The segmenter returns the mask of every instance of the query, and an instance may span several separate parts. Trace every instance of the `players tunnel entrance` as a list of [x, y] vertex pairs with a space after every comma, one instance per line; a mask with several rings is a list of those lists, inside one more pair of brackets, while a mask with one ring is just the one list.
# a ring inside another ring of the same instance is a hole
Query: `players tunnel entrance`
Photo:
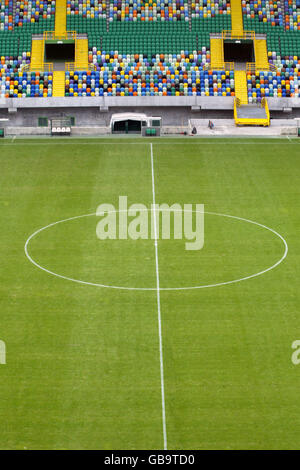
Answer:
[[141, 132], [141, 121], [132, 120], [128, 119], [129, 120], [125, 120], [114, 122], [112, 130], [113, 133], [127, 133], [125, 134], [131, 133], [135, 133], [140, 134]]
[[68, 42], [62, 41], [56, 42], [47, 42], [45, 45], [45, 61], [49, 62], [62, 61], [74, 62], [75, 58], [75, 41]]
[[233, 41], [224, 41], [224, 60], [227, 62], [252, 62], [255, 60], [254, 55], [254, 46], [252, 40], [235, 40]]

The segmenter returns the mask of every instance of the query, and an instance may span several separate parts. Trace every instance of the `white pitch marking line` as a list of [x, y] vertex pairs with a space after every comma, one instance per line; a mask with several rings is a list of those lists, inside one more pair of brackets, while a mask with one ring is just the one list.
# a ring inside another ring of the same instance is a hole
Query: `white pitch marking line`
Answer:
[[[27, 238], [24, 248], [25, 254], [29, 261], [38, 268], [56, 277], [81, 284], [99, 287], [123, 290], [156, 291], [156, 287], [131, 287], [108, 285], [80, 280], [65, 276], [54, 272], [38, 264], [30, 255], [28, 251], [28, 247], [32, 239], [45, 230], [62, 223], [83, 218], [98, 215], [95, 213], [90, 213], [61, 220], [47, 225], [37, 230]], [[284, 254], [276, 263], [260, 272], [241, 278], [213, 284], [184, 287], [160, 287], [160, 291], [169, 291], [192, 290], [196, 289], [216, 287], [235, 283], [250, 279], [261, 275], [275, 268], [286, 258], [288, 251], [288, 245], [285, 239], [277, 232], [271, 228], [257, 222], [237, 216], [205, 211], [205, 215], [212, 215], [225, 217], [242, 221], [258, 226], [269, 231], [279, 238], [280, 238], [285, 248]], [[190, 212], [200, 212], [196, 210], [187, 211]], [[122, 210], [116, 212], [124, 212]], [[150, 209], [144, 209], [148, 211]]]
[[159, 272], [158, 251], [158, 236], [156, 220], [156, 212], [155, 189], [154, 167], [153, 160], [153, 147], [152, 143], [150, 144], [151, 154], [152, 183], [153, 205], [154, 230], [155, 238], [155, 248], [156, 270], [156, 283], [157, 299], [158, 321], [159, 341], [160, 363], [161, 387], [162, 410], [163, 432], [164, 446], [164, 450], [167, 450], [167, 436], [166, 423], [165, 402], [164, 379], [163, 353], [162, 335], [161, 316], [160, 290]]
[[[276, 142], [276, 140], [286, 140], [281, 137], [279, 138], [275, 137], [273, 138], [269, 138], [267, 143], [265, 140], [258, 142], [252, 142], [247, 140], [247, 138], [243, 139], [244, 142], [238, 140], [240, 138], [227, 138], [227, 142], [223, 140], [220, 142], [208, 142], [201, 138], [198, 138], [192, 141], [184, 138], [179, 142], [170, 141], [166, 142], [158, 141], [154, 142], [158, 145], [231, 145], [286, 145], [286, 142]], [[15, 145], [25, 146], [27, 145], [31, 146], [60, 145], [104, 145], [119, 145], [124, 142], [102, 142], [101, 140], [94, 142], [81, 142], [77, 140], [66, 142], [67, 141], [51, 142], [45, 142], [41, 139], [35, 142], [20, 142], [0, 143], [0, 147]], [[124, 140], [127, 145], [145, 145], [145, 142], [128, 142]], [[291, 139], [291, 144], [296, 145], [300, 145], [300, 142], [293, 142]], [[233, 139], [237, 140], [235, 142], [230, 141]]]

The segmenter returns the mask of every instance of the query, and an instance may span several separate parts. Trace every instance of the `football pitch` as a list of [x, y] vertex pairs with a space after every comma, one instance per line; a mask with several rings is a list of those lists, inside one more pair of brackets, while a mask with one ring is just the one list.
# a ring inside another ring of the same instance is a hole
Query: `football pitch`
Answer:
[[[300, 366], [292, 362], [292, 343], [300, 338], [300, 139], [259, 139], [137, 138], [96, 139], [5, 139], [1, 140], [0, 203], [0, 339], [3, 348], [0, 357], [0, 449], [298, 449], [300, 440]], [[106, 203], [116, 207], [118, 217], [119, 196], [127, 196], [128, 204], [145, 204], [151, 219], [151, 204], [204, 204], [204, 247], [198, 250], [185, 250], [185, 239], [164, 239], [98, 239], [95, 233], [100, 218], [96, 213], [98, 205]]]

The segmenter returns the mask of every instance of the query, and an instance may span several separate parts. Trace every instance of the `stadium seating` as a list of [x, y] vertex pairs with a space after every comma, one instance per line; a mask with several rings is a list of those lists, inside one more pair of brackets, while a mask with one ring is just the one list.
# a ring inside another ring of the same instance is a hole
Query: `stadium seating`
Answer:
[[67, 0], [67, 31], [75, 31], [79, 33], [87, 33], [88, 35], [89, 41], [92, 41], [93, 45], [97, 45], [101, 38], [101, 36], [106, 30], [106, 5], [105, 1], [99, 0]]
[[180, 21], [184, 21], [188, 22], [189, 17], [188, 10], [188, 0], [157, 0], [155, 3], [151, 0], [144, 1], [140, 0], [111, 0], [109, 7], [109, 21], [111, 22], [115, 21], [126, 22], [135, 22], [139, 21], [144, 22], [170, 22], [172, 23]]
[[52, 74], [39, 72], [24, 73], [11, 71], [8, 67], [5, 71], [0, 71], [0, 96], [3, 97], [21, 98], [28, 97], [48, 97], [52, 96]]
[[211, 2], [210, 0], [192, 0], [192, 18], [212, 18], [217, 17], [223, 15], [230, 15], [230, 1], [222, 0], [216, 0]]
[[258, 22], [267, 23], [273, 26], [283, 26], [283, 9], [281, 8], [281, 4], [279, 0], [242, 0], [242, 10], [244, 15], [249, 19], [258, 20]]
[[300, 0], [284, 0], [284, 6], [285, 22], [286, 30], [296, 31], [300, 31]]
[[30, 57], [31, 41], [32, 40], [28, 41], [14, 32], [10, 31], [0, 31], [0, 50], [1, 72], [8, 70], [17, 71], [22, 65], [26, 65], [30, 64]]
[[0, 3], [0, 31], [11, 31], [13, 28], [13, 0], [1, 0]]
[[[0, 39], [0, 52], [2, 64], [3, 64], [3, 57], [11, 66], [13, 61], [14, 68], [18, 68], [23, 64], [30, 63], [30, 56], [32, 40], [32, 34], [41, 34], [45, 30], [52, 30], [54, 26], [55, 10], [55, 0], [41, 1], [37, 0], [35, 1], [16, 1], [16, 9], [13, 32], [12, 14], [10, 18], [10, 23], [4, 23], [4, 29], [1, 22]], [[6, 0], [1, 3], [1, 12], [4, 2], [7, 7], [11, 4]], [[11, 27], [7, 26], [11, 23]], [[9, 17], [5, 16], [5, 19]]]
[[55, 11], [55, 0], [27, 0], [23, 1], [16, 1], [16, 9], [14, 23], [16, 27], [22, 27], [26, 25], [30, 25], [30, 30], [36, 33], [40, 32], [46, 29], [53, 27], [54, 23]]
[[94, 19], [99, 18], [106, 18], [106, 2], [101, 0], [67, 0], [67, 16], [75, 16]]
[[280, 26], [288, 31], [300, 31], [300, 0], [283, 0], [279, 1], [265, 0], [242, 0], [242, 8], [244, 16], [244, 23], [245, 29], [251, 29], [251, 27], [257, 28], [259, 24], [274, 26]]
[[1, 59], [0, 78], [1, 96], [18, 98], [25, 97], [46, 97], [52, 96], [52, 75], [41, 72], [34, 72], [30, 73], [21, 71], [22, 66], [30, 64], [31, 58], [31, 54], [32, 34], [40, 34], [47, 30], [53, 30], [54, 26], [55, 12], [55, 0], [37, 0], [15, 1], [15, 15], [13, 21], [13, 1], [9, 0], [4, 0], [0, 2], [1, 15], [0, 42], [0, 53]]
[[204, 70], [204, 64], [205, 50], [202, 54], [190, 54], [168, 55], [158, 54], [149, 60], [142, 55], [118, 55], [102, 54], [97, 59], [97, 71], [77, 72], [66, 72], [66, 96], [234, 96], [234, 72]]
[[[86, 34], [88, 39], [88, 63], [94, 70], [66, 71], [65, 90], [66, 96], [234, 96], [234, 71], [210, 71], [211, 54], [210, 34], [232, 29], [230, 0], [170, 0], [67, 0], [66, 14], [68, 31]], [[299, 97], [300, 41], [300, 0], [242, 0], [244, 29], [265, 34], [267, 39], [268, 62], [276, 67], [276, 71], [249, 72], [247, 76], [248, 102], [260, 102], [263, 97]], [[0, 22], [1, 96], [23, 97], [28, 96], [52, 96], [53, 78], [51, 74], [23, 71], [22, 66], [30, 64], [32, 35], [54, 30], [56, 0], [35, 0], [15, 1], [15, 15], [12, 0], [0, 0]]]
[[247, 77], [248, 95], [249, 102], [260, 102], [264, 96], [279, 97], [300, 97], [298, 85], [300, 64], [300, 0], [285, 0], [281, 1], [263, 0], [242, 0], [242, 5], [244, 24], [244, 30], [252, 30], [259, 34], [266, 34], [267, 40], [268, 59], [270, 64], [276, 66], [276, 72], [261, 71], [256, 73], [248, 73]]
[[191, 16], [192, 30], [196, 32], [200, 32], [202, 41], [201, 44], [207, 46], [209, 43], [209, 33], [220, 33], [224, 30], [231, 30], [231, 18], [230, 1], [220, 0], [211, 3], [210, 0], [193, 0], [191, 6]]
[[291, 60], [284, 64], [275, 72], [265, 72], [263, 71], [255, 73], [248, 73], [247, 78], [248, 94], [249, 102], [261, 102], [262, 97], [293, 97], [300, 98], [300, 61], [293, 61]]

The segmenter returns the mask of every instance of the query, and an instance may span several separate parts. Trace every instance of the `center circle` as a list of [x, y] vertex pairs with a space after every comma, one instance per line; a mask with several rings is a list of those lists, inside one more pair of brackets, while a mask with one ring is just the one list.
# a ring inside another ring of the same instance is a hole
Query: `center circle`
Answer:
[[[191, 286], [159, 287], [159, 290], [164, 291], [177, 291], [199, 289], [222, 286], [247, 280], [264, 274], [278, 266], [286, 257], [288, 252], [288, 246], [286, 240], [279, 233], [263, 224], [241, 217], [220, 213], [205, 211], [205, 215], [210, 215], [239, 221], [254, 225], [271, 233], [280, 240], [284, 247], [284, 253], [275, 263], [257, 272], [246, 275], [239, 278], [213, 283]], [[29, 261], [38, 268], [56, 277], [77, 283], [90, 286], [114, 289], [126, 290], [149, 291], [157, 291], [157, 286], [150, 287], [113, 285], [93, 282], [78, 279], [64, 275], [49, 269], [38, 262], [29, 254], [29, 246], [32, 240], [43, 232], [60, 224], [62, 224], [76, 220], [94, 216], [96, 216], [96, 213], [91, 213], [72, 217], [54, 222], [39, 229], [29, 236], [24, 246], [25, 254]], [[114, 212], [118, 213], [124, 211], [115, 210]], [[201, 211], [193, 210], [190, 212], [199, 212]]]

